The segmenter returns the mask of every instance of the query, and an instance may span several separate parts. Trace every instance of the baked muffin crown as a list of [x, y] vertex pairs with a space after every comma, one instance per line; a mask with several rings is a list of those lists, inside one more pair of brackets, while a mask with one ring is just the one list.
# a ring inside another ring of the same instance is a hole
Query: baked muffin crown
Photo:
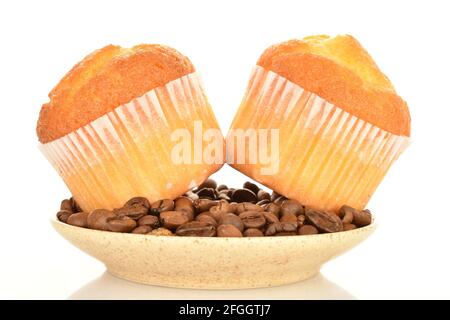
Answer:
[[177, 51], [167, 46], [152, 44], [142, 44], [131, 48], [109, 45], [90, 54], [72, 68], [49, 94], [50, 101], [42, 106], [37, 125], [37, 134], [40, 142], [45, 143], [55, 140], [87, 124], [111, 111], [115, 108], [136, 98], [155, 88], [162, 86], [171, 81], [195, 71], [194, 67], [188, 58]]
[[332, 38], [325, 35], [305, 37], [301, 40], [292, 40], [269, 47], [260, 57], [257, 64], [284, 77], [305, 89], [318, 95], [353, 115], [393, 134], [410, 136], [410, 114], [406, 103], [396, 93], [394, 88], [389, 80], [381, 71], [367, 52], [356, 39], [348, 35], [342, 35]]

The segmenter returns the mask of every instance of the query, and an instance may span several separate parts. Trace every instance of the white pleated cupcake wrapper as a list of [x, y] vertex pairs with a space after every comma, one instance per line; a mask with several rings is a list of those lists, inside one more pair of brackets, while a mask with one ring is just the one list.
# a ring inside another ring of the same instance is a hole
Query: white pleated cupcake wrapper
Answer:
[[[180, 124], [191, 132], [194, 120], [200, 120], [204, 128], [219, 128], [217, 122], [205, 95], [197, 73], [192, 73], [170, 82], [164, 86], [154, 89], [124, 105], [119, 106], [110, 112], [86, 125], [54, 141], [39, 145], [40, 149], [61, 176], [76, 199], [85, 210], [102, 207], [109, 208], [120, 206], [128, 197], [141, 196], [164, 198], [186, 190], [200, 183], [221, 166], [196, 166], [181, 164], [173, 164], [171, 157], [171, 145], [165, 146], [161, 138], [167, 139], [174, 130], [181, 129], [175, 125]], [[178, 174], [190, 172], [192, 176], [192, 181], [179, 181]], [[164, 188], [153, 183], [155, 180], [167, 182]], [[151, 170], [156, 167], [160, 170]], [[159, 176], [155, 177], [155, 171]]]
[[[306, 90], [275, 73], [256, 65], [253, 70], [247, 91], [232, 125], [232, 129], [261, 128], [269, 129], [274, 128], [280, 129], [280, 165], [279, 172], [273, 176], [263, 176], [258, 171], [259, 166], [232, 164], [236, 168], [260, 182], [272, 188], [279, 177], [283, 177], [283, 190], [275, 190], [293, 198], [303, 198], [299, 191], [305, 196], [309, 194], [322, 199], [322, 209], [334, 209], [337, 202], [351, 202], [352, 198], [360, 199], [353, 204], [363, 208], [388, 169], [408, 145], [410, 141], [408, 137], [393, 134], [354, 116], [316, 95]], [[373, 175], [373, 170], [361, 169], [361, 165], [367, 168], [377, 168], [377, 174]], [[324, 172], [332, 176], [325, 177]]]

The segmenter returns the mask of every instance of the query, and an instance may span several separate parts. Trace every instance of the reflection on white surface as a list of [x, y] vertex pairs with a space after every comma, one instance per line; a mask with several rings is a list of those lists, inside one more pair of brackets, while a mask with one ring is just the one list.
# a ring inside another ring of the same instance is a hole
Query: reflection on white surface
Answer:
[[355, 299], [350, 293], [328, 280], [320, 274], [315, 277], [305, 281], [289, 285], [266, 288], [239, 290], [201, 290], [169, 288], [165, 287], [145, 285], [131, 282], [114, 277], [105, 271], [101, 276], [86, 284], [70, 296], [69, 299], [178, 299]]

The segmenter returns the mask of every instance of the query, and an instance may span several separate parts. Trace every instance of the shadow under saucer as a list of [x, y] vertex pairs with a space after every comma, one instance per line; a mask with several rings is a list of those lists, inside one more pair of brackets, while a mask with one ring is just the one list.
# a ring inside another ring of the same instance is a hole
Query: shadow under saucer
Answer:
[[117, 278], [106, 271], [101, 276], [88, 283], [72, 294], [68, 299], [137, 299], [160, 300], [203, 299], [205, 300], [226, 299], [290, 299], [294, 300], [301, 299], [356, 299], [349, 292], [330, 281], [320, 274], [310, 279], [300, 282], [292, 284], [273, 287], [253, 289], [223, 290], [213, 290], [183, 289], [146, 285], [127, 281]]

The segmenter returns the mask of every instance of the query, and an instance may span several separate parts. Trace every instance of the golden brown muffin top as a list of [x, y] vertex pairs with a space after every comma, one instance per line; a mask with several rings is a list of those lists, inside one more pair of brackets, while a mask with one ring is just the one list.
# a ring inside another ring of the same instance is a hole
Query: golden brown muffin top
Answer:
[[394, 134], [408, 136], [410, 135], [410, 114], [406, 103], [396, 93], [394, 88], [389, 80], [380, 70], [367, 52], [356, 39], [348, 35], [342, 35], [332, 38], [325, 35], [319, 35], [305, 38], [301, 40], [292, 40], [269, 47], [258, 60], [257, 64], [284, 77], [305, 89], [314, 93], [353, 115]]
[[72, 68], [49, 94], [50, 101], [42, 106], [37, 125], [37, 134], [40, 142], [45, 143], [55, 140], [79, 128], [104, 115], [120, 105], [127, 103], [153, 89], [164, 85], [173, 80], [195, 71], [194, 67], [188, 58], [177, 51], [166, 46], [151, 44], [142, 44], [131, 48], [109, 45], [90, 54]]

